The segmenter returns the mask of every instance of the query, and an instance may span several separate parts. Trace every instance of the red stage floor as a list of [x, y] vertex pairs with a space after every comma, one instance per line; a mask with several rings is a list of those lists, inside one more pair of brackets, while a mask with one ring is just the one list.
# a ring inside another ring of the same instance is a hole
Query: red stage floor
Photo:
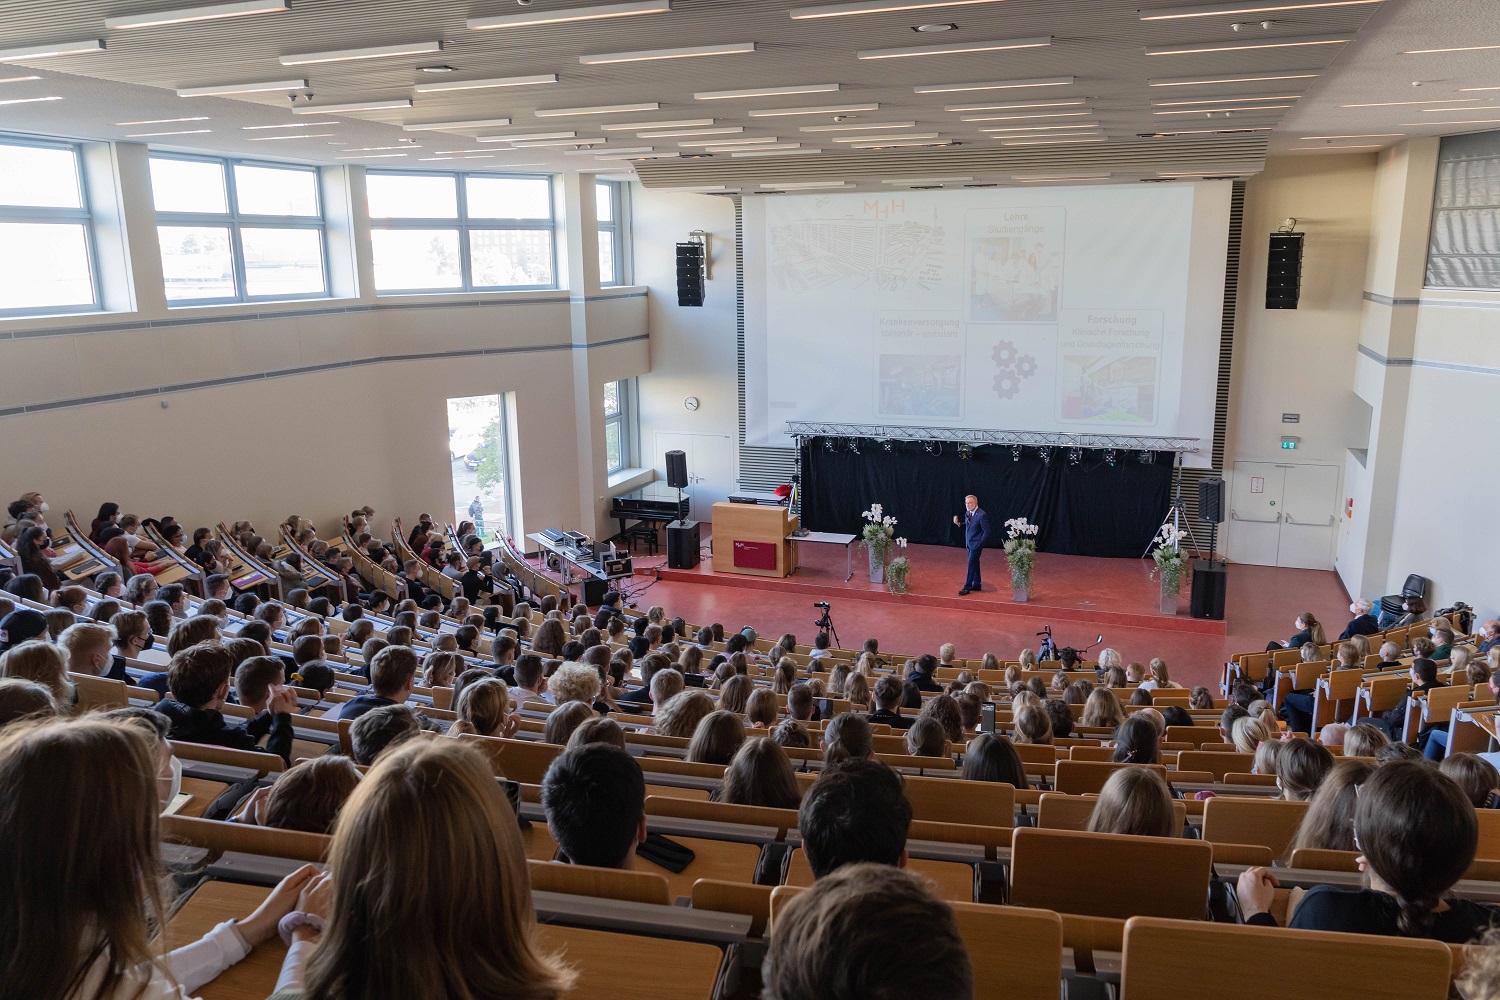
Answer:
[[1038, 554], [1029, 604], [1013, 604], [1003, 551], [987, 549], [982, 566], [985, 580], [983, 591], [959, 598], [967, 558], [960, 547], [910, 546], [910, 595], [900, 598], [869, 582], [863, 550], [855, 547], [853, 578], [846, 584], [846, 552], [828, 545], [802, 545], [799, 571], [785, 580], [714, 573], [708, 561], [691, 571], [666, 570], [664, 558], [636, 559], [637, 573], [660, 571], [660, 580], [635, 578], [630, 601], [637, 606], [660, 605], [692, 622], [720, 622], [732, 630], [750, 623], [764, 636], [790, 631], [805, 643], [814, 635], [815, 601], [829, 600], [842, 646], [855, 648], [871, 635], [895, 652], [934, 652], [942, 642], [954, 642], [961, 657], [978, 657], [987, 651], [1012, 660], [1021, 648], [1036, 645], [1035, 632], [1051, 623], [1058, 645], [1087, 646], [1100, 634], [1129, 661], [1163, 657], [1179, 683], [1216, 683], [1222, 663], [1234, 653], [1263, 648], [1269, 639], [1291, 636], [1296, 615], [1309, 610], [1338, 631], [1347, 619], [1349, 599], [1335, 573], [1231, 564], [1226, 622], [1211, 622], [1187, 618], [1187, 586], [1180, 597], [1180, 616], [1160, 615], [1158, 582], [1150, 576], [1151, 561]]

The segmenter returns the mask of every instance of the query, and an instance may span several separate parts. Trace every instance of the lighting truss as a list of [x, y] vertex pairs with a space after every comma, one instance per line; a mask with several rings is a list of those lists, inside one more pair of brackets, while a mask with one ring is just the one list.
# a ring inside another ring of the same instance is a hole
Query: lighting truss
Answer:
[[787, 434], [800, 442], [813, 438], [836, 439], [873, 439], [882, 441], [933, 442], [950, 442], [973, 445], [993, 444], [1041, 448], [1046, 447], [1108, 449], [1148, 452], [1200, 453], [1203, 439], [1188, 437], [1145, 436], [1123, 434], [1047, 432], [1014, 430], [878, 425], [800, 421], [787, 421]]

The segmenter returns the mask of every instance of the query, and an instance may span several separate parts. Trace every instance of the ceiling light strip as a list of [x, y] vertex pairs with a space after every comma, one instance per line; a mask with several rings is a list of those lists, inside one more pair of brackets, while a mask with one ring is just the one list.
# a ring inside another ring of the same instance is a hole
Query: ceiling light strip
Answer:
[[1157, 87], [1227, 84], [1253, 82], [1276, 82], [1290, 80], [1315, 79], [1321, 74], [1321, 70], [1304, 70], [1269, 71], [1262, 73], [1251, 72], [1215, 75], [1204, 75], [1147, 79], [1148, 86]]
[[1209, 98], [1174, 100], [1155, 100], [1150, 103], [1154, 107], [1177, 107], [1189, 105], [1220, 104], [1230, 104], [1246, 102], [1263, 102], [1270, 101], [1299, 100], [1301, 95], [1267, 95], [1265, 96], [1250, 96], [1219, 98]]
[[578, 135], [576, 131], [553, 131], [555, 132], [531, 133], [511, 135], [489, 135], [477, 137], [476, 141], [483, 143], [498, 142], [506, 142], [549, 139], [574, 138]]
[[474, 18], [466, 21], [469, 30], [488, 30], [575, 22], [669, 12], [671, 8], [671, 0], [641, 0], [641, 2], [610, 4]]
[[390, 58], [439, 52], [444, 47], [441, 40], [407, 43], [339, 50], [332, 50], [282, 55], [278, 61], [285, 66], [307, 65], [381, 58]]
[[1290, 109], [1294, 105], [1286, 104], [1272, 105], [1246, 106], [1206, 109], [1202, 108], [1163, 110], [1151, 112], [1155, 116], [1178, 115], [1199, 115], [1220, 113], [1227, 114], [1234, 112], [1254, 112]]
[[583, 55], [578, 57], [579, 63], [585, 65], [604, 65], [611, 64], [752, 53], [756, 51], [756, 42], [744, 42], [713, 45]]
[[59, 96], [45, 96], [41, 97], [19, 98], [14, 99], [0, 100], [0, 105], [10, 105], [47, 102], [62, 100], [65, 98]]
[[753, 118], [787, 116], [852, 113], [879, 110], [880, 106], [877, 102], [866, 104], [853, 104], [838, 106], [808, 107], [802, 107], [752, 110], [746, 113]]
[[1260, 3], [1255, 0], [1212, 4], [1203, 4], [1141, 10], [1138, 17], [1143, 21], [1173, 20], [1215, 16], [1255, 15], [1275, 12], [1332, 8], [1351, 6], [1366, 6], [1382, 2], [1382, 0], [1264, 0]]
[[1093, 114], [1092, 110], [1069, 112], [1054, 112], [1031, 114], [1001, 115], [983, 115], [961, 116], [960, 121], [967, 122], [1033, 120], [1074, 117], [1085, 117]]
[[724, 126], [713, 128], [703, 128], [657, 131], [645, 131], [637, 133], [637, 137], [643, 139], [669, 138], [699, 136], [740, 134], [745, 130], [743, 126]]
[[1253, 40], [1214, 42], [1188, 42], [1166, 45], [1145, 47], [1143, 51], [1148, 56], [1162, 56], [1196, 54], [1343, 44], [1353, 40], [1354, 35], [1309, 35]]
[[52, 43], [39, 43], [29, 46], [0, 50], [0, 62], [20, 61], [99, 52], [105, 50], [107, 44], [101, 39], [86, 39]]
[[125, 30], [270, 13], [286, 12], [291, 9], [287, 0], [236, 0], [231, 2], [104, 18], [105, 28], [111, 30]]
[[494, 119], [483, 119], [403, 124], [402, 128], [406, 131], [413, 131], [436, 130], [441, 131], [474, 128], [503, 127], [513, 124], [510, 118], [496, 118]]
[[790, 17], [795, 20], [812, 19], [867, 14], [943, 8], [1001, 2], [1001, 0], [861, 0], [861, 2], [852, 2], [825, 4], [794, 8], [790, 12]]
[[870, 136], [840, 137], [832, 138], [831, 142], [840, 143], [854, 143], [889, 142], [913, 140], [933, 140], [939, 137], [938, 133], [923, 133], [919, 134], [903, 134], [899, 136]]
[[414, 87], [415, 93], [439, 93], [472, 90], [536, 85], [556, 83], [560, 80], [557, 73], [522, 76], [449, 81], [419, 84]]
[[913, 92], [917, 94], [926, 94], [1004, 89], [1021, 89], [1035, 87], [1072, 85], [1076, 79], [1072, 76], [1024, 79], [1001, 81], [938, 84], [913, 87]]
[[703, 92], [693, 94], [695, 100], [717, 100], [751, 98], [837, 92], [841, 89], [841, 84], [836, 83], [816, 84]]
[[916, 127], [917, 123], [913, 121], [907, 122], [890, 122], [857, 124], [853, 125], [845, 124], [810, 126], [799, 127], [800, 132], [862, 131], [909, 128]]
[[328, 105], [314, 107], [306, 106], [292, 109], [291, 114], [334, 114], [411, 108], [413, 104], [412, 100], [407, 98]]
[[1035, 108], [1068, 107], [1080, 106], [1085, 104], [1084, 97], [1057, 101], [1024, 101], [1001, 104], [948, 105], [944, 107], [944, 111], [958, 113], [997, 110], [1005, 110]]
[[615, 123], [601, 124], [600, 128], [606, 131], [637, 131], [657, 129], [680, 128], [709, 127], [715, 125], [715, 119], [711, 118], [699, 119], [677, 120], [671, 121]]
[[660, 104], [655, 101], [642, 103], [602, 106], [552, 109], [540, 109], [533, 112], [536, 117], [560, 117], [652, 111], [660, 110]]
[[289, 80], [211, 85], [176, 89], [177, 96], [185, 98], [194, 97], [225, 96], [253, 93], [261, 93], [296, 90], [305, 90], [308, 86], [308, 79]]
[[1045, 47], [1053, 45], [1052, 35], [1016, 39], [899, 47], [865, 50], [856, 53], [858, 59], [867, 60], [961, 54]]

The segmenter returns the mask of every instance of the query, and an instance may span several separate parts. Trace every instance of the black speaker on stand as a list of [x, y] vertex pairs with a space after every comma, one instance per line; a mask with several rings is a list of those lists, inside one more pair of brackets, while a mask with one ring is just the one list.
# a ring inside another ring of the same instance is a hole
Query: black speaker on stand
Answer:
[[1211, 476], [1200, 479], [1198, 487], [1198, 519], [1210, 524], [1210, 551], [1208, 560], [1194, 560], [1190, 611], [1191, 617], [1218, 620], [1224, 620], [1227, 595], [1227, 563], [1215, 558], [1217, 527], [1224, 520], [1225, 500], [1225, 482], [1222, 477]]
[[688, 478], [685, 452], [681, 450], [673, 450], [665, 452], [665, 457], [668, 487], [680, 489], [686, 488], [688, 484]]
[[[680, 519], [670, 522], [667, 526], [668, 567], [674, 569], [690, 569], [696, 567], [700, 560], [700, 522]], [[665, 453], [668, 486], [678, 490], [678, 508], [681, 509], [681, 490], [689, 485], [685, 451], [671, 450]]]

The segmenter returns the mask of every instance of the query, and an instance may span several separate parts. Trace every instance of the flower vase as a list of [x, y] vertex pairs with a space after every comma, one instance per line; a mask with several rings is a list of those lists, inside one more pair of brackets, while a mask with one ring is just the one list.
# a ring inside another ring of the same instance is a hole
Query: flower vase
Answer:
[[882, 584], [885, 580], [885, 554], [883, 550], [878, 550], [873, 547], [868, 547], [869, 563], [869, 579], [872, 584]]
[[1179, 577], [1162, 574], [1161, 578], [1160, 599], [1160, 612], [1165, 615], [1177, 615], [1178, 607], [1181, 582]]
[[1029, 599], [1030, 579], [1028, 575], [1021, 575], [1012, 573], [1012, 600], [1016, 603], [1027, 603]]

